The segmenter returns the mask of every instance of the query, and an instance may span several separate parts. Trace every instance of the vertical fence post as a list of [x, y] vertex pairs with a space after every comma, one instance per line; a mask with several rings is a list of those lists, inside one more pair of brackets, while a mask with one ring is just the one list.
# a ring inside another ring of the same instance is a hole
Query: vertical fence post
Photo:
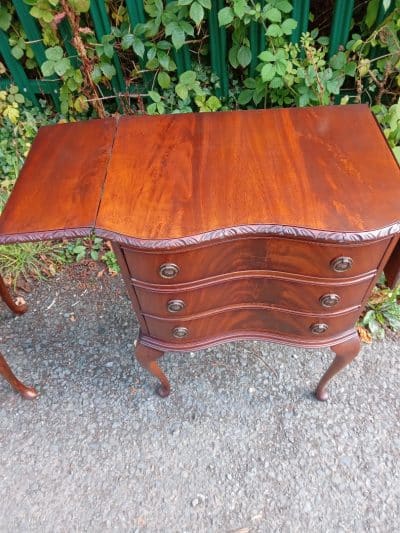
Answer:
[[[226, 29], [223, 27], [219, 28], [218, 23], [218, 17], [217, 19], [217, 28], [219, 29], [218, 34], [220, 44], [219, 49], [220, 56], [221, 76], [221, 82], [222, 96], [227, 97], [229, 89], [228, 63], [227, 52], [227, 40]], [[224, 7], [224, 0], [216, 0], [217, 8], [217, 12]]]
[[306, 32], [308, 28], [309, 15], [310, 11], [310, 0], [292, 0], [293, 7], [292, 18], [297, 21], [297, 26], [294, 30], [291, 36], [291, 43], [298, 43], [302, 34]]
[[353, 11], [354, 5], [354, 0], [336, 0], [334, 8], [333, 19], [331, 29], [329, 45], [328, 56], [330, 57], [337, 53], [340, 46], [344, 46], [348, 39]]
[[[14, 6], [21, 23], [29, 40], [32, 41], [31, 46], [37, 61], [40, 67], [46, 60], [45, 49], [40, 31], [34, 18], [30, 15], [28, 6], [21, 0], [12, 0]], [[58, 96], [59, 84], [58, 78], [55, 76], [45, 78], [47, 81], [52, 86], [50, 91], [45, 91], [50, 94], [53, 101], [58, 110], [60, 105]]]

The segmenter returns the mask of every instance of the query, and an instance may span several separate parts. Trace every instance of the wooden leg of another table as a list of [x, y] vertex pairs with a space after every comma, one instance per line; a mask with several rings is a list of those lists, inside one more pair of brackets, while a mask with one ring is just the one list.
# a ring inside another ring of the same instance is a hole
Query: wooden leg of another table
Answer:
[[136, 358], [141, 366], [147, 370], [160, 381], [160, 385], [156, 389], [157, 393], [163, 398], [169, 395], [171, 390], [169, 380], [159, 366], [157, 360], [165, 353], [155, 349], [142, 345], [139, 340], [136, 347], [135, 354]]
[[14, 301], [9, 292], [1, 276], [0, 277], [0, 295], [1, 297], [9, 308], [12, 311], [17, 314], [22, 314], [26, 312], [28, 308], [26, 304], [21, 305], [17, 305]]
[[15, 391], [21, 394], [24, 398], [29, 399], [33, 399], [37, 397], [38, 393], [33, 387], [29, 387], [25, 386], [22, 382], [18, 380], [10, 368], [7, 362], [2, 354], [0, 352], [0, 373], [9, 383]]
[[331, 349], [336, 355], [332, 363], [321, 379], [315, 392], [315, 394], [318, 400], [323, 401], [328, 399], [327, 387], [328, 383], [334, 376], [351, 362], [358, 354], [360, 350], [360, 341], [358, 335], [356, 334], [348, 340], [339, 344], [332, 346]]

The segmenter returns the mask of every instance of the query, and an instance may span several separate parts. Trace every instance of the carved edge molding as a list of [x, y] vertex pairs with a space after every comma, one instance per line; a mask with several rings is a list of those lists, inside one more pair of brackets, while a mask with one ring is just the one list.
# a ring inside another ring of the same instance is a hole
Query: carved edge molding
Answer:
[[357, 331], [353, 328], [341, 334], [323, 339], [305, 339], [285, 336], [271, 332], [249, 331], [243, 332], [237, 331], [233, 331], [220, 336], [216, 336], [194, 341], [179, 342], [167, 342], [156, 339], [147, 335], [140, 331], [138, 341], [142, 345], [162, 351], [186, 352], [192, 350], [198, 350], [238, 340], [259, 340], [288, 345], [305, 348], [319, 348], [330, 347], [343, 342], [353, 337], [358, 337]]
[[126, 245], [141, 249], [157, 250], [172, 249], [201, 245], [215, 241], [220, 241], [253, 236], [265, 237], [272, 236], [299, 238], [316, 241], [338, 243], [350, 243], [355, 244], [382, 239], [400, 233], [400, 221], [378, 229], [361, 232], [340, 232], [288, 226], [267, 224], [245, 225], [218, 229], [190, 236], [166, 239], [142, 239], [114, 232], [107, 229], [86, 227], [70, 228], [11, 234], [0, 234], [0, 244], [8, 244], [42, 240], [85, 237], [94, 233], [99, 236]]
[[68, 228], [64, 229], [48, 230], [33, 232], [9, 234], [0, 234], [0, 245], [12, 244], [19, 243], [36, 241], [40, 241], [60, 239], [70, 239], [90, 236], [93, 232], [92, 228], [88, 227]]
[[262, 237], [273, 236], [299, 238], [310, 240], [337, 243], [350, 243], [354, 244], [378, 240], [400, 233], [400, 222], [395, 223], [379, 229], [365, 232], [334, 232], [323, 230], [316, 230], [307, 228], [278, 225], [261, 224], [257, 225], [246, 225], [227, 228], [223, 228], [195, 235], [178, 238], [156, 240], [148, 239], [141, 239], [120, 234], [110, 231], [106, 229], [98, 228], [95, 231], [97, 235], [117, 242], [123, 245], [128, 245], [136, 248], [153, 250], [162, 249], [172, 249], [200, 245], [214, 241], [219, 241], [252, 236], [258, 236]]

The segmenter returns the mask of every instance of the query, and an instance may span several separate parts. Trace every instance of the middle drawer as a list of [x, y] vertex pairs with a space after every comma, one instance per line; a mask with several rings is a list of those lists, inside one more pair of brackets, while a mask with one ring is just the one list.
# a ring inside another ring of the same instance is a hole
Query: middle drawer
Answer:
[[258, 304], [275, 305], [279, 308], [309, 312], [313, 312], [321, 314], [339, 311], [360, 305], [373, 276], [364, 277], [357, 281], [323, 283], [302, 281], [278, 276], [238, 276], [220, 281], [216, 280], [185, 286], [180, 285], [172, 286], [160, 286], [150, 287], [135, 282], [134, 289], [137, 295], [142, 312], [160, 317], [187, 316], [236, 304]]

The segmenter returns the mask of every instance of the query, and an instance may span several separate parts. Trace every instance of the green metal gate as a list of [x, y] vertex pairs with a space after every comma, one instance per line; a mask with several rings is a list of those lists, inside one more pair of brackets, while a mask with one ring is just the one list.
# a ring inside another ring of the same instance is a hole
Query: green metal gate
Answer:
[[[34, 79], [29, 78], [22, 65], [12, 54], [7, 34], [0, 29], [0, 55], [18, 89], [37, 105], [37, 94], [48, 94], [58, 108], [58, 94], [60, 83], [57, 77]], [[208, 26], [210, 63], [213, 71], [220, 78], [219, 96], [228, 95], [229, 83], [227, 61], [227, 38], [226, 29], [218, 25], [218, 12], [224, 5], [223, 0], [212, 0], [207, 22]], [[354, 8], [354, 0], [335, 0], [331, 20], [329, 53], [330, 57], [348, 40]], [[22, 0], [12, 0], [17, 15], [32, 47], [37, 62], [40, 66], [46, 60], [45, 47], [41, 39], [41, 33], [36, 21], [29, 13], [29, 6]], [[111, 27], [104, 0], [90, 0], [90, 14], [97, 40], [110, 33]], [[310, 17], [310, 0], [292, 0], [293, 10], [292, 17], [297, 20], [298, 24], [291, 37], [293, 42], [298, 42], [302, 33], [307, 31]], [[252, 58], [249, 68], [252, 74], [257, 63], [257, 57], [264, 47], [262, 27], [253, 22], [250, 26], [249, 36]], [[125, 2], [131, 27], [146, 20], [142, 0], [126, 0]], [[114, 54], [113, 61], [116, 73], [111, 82], [113, 90], [116, 94], [126, 90], [125, 82], [117, 54]], [[181, 50], [175, 51], [175, 58], [178, 74], [190, 69], [191, 61], [189, 49], [184, 45]], [[64, 20], [59, 27], [65, 49], [69, 56], [77, 55], [71, 44], [71, 30]], [[394, 7], [396, 0], [380, 0], [377, 22], [381, 22]], [[11, 81], [3, 76], [0, 80], [0, 88], [6, 87]], [[265, 0], [259, 0], [262, 4]]]

